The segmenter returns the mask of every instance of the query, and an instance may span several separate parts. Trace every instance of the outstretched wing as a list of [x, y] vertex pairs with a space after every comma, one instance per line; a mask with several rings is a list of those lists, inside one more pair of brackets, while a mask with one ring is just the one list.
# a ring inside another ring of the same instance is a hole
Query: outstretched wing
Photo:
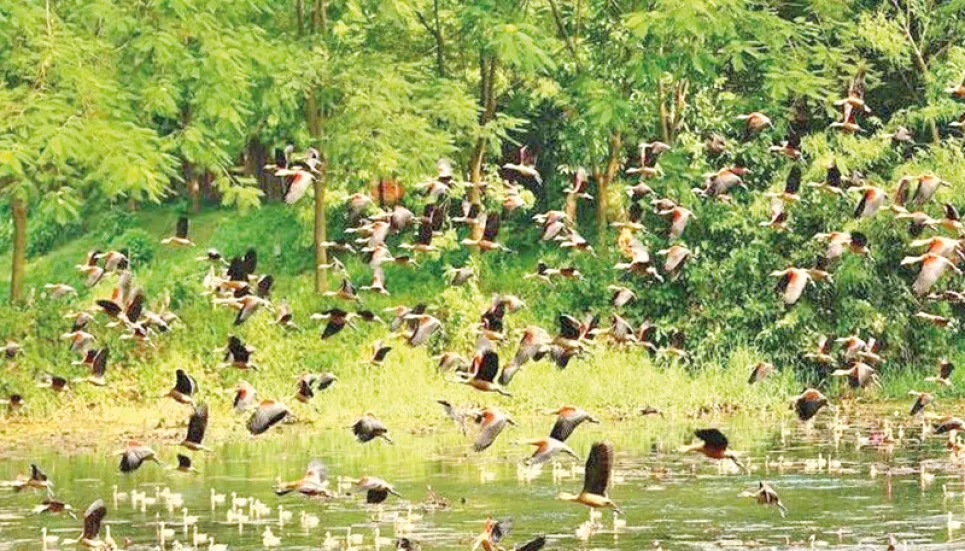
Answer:
[[606, 442], [598, 442], [594, 443], [588, 456], [585, 467], [585, 474], [583, 491], [590, 494], [605, 496], [606, 494], [612, 469], [613, 453], [612, 445]]

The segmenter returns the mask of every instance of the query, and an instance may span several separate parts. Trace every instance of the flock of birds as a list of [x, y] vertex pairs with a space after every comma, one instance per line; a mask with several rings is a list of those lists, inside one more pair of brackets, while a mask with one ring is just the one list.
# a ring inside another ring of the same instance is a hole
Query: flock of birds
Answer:
[[[438, 251], [432, 240], [456, 226], [466, 226], [460, 245], [487, 254], [511, 250], [498, 240], [502, 218], [524, 207], [522, 183], [542, 184], [533, 155], [523, 146], [518, 161], [501, 167], [512, 178], [495, 191], [501, 209], [487, 209], [481, 202], [453, 201], [456, 191], [474, 187], [480, 197], [492, 192], [486, 185], [457, 181], [451, 163], [441, 159], [436, 177], [416, 187], [428, 200], [420, 216], [399, 203], [384, 209], [363, 192], [347, 199], [351, 227], [344, 232], [356, 238], [323, 243], [331, 258], [319, 268], [343, 275], [338, 288], [325, 294], [343, 304], [309, 316], [322, 324], [321, 339], [330, 339], [357, 323], [385, 324], [411, 347], [424, 346], [445, 324], [427, 304], [400, 305], [379, 313], [362, 308], [361, 293], [389, 294], [383, 265], [418, 266], [418, 256]], [[472, 357], [446, 351], [438, 357], [439, 367], [451, 381], [484, 392], [511, 398], [510, 385], [527, 363], [547, 359], [562, 369], [605, 337], [618, 346], [638, 346], [655, 354], [686, 359], [686, 337], [677, 330], [659, 347], [657, 327], [647, 322], [636, 328], [617, 312], [636, 298], [632, 288], [612, 284], [610, 325], [601, 328], [598, 317], [560, 314], [556, 332], [534, 325], [523, 328], [514, 356], [504, 363], [498, 351], [508, 337], [506, 320], [526, 304], [514, 295], [497, 295], [479, 317]], [[141, 346], [155, 347], [180, 321], [164, 295], [152, 308], [143, 290], [137, 287], [125, 252], [94, 250], [77, 267], [89, 288], [113, 278], [112, 292], [87, 309], [65, 314], [71, 328], [62, 337], [91, 374], [78, 380], [49, 374], [39, 384], [61, 393], [76, 384], [107, 385], [110, 350], [91, 331], [96, 318], [107, 318], [105, 326]], [[961, 273], [963, 227], [956, 207], [944, 203], [941, 218], [934, 218], [924, 210], [945, 182], [933, 173], [901, 177], [893, 194], [869, 183], [862, 173], [844, 174], [832, 163], [823, 182], [807, 183], [809, 188], [843, 197], [857, 191], [856, 218], [876, 217], [892, 196], [889, 208], [897, 220], [907, 220], [922, 254], [905, 258], [901, 264], [921, 264], [913, 292], [930, 300], [965, 303], [965, 294], [953, 291], [931, 292], [937, 281], [947, 272]], [[675, 279], [696, 254], [683, 242], [688, 226], [697, 219], [693, 211], [669, 197], [658, 198], [647, 182], [663, 173], [657, 161], [671, 146], [658, 141], [640, 144], [639, 165], [625, 170], [640, 179], [627, 189], [629, 200], [623, 221], [615, 222], [622, 259], [613, 267], [620, 273], [660, 282]], [[198, 259], [211, 265], [203, 279], [204, 292], [215, 306], [233, 311], [236, 327], [266, 310], [280, 329], [297, 329], [295, 309], [285, 301], [273, 301], [274, 276], [258, 272], [258, 255], [255, 248], [230, 259], [211, 248]], [[876, 368], [883, 360], [881, 342], [854, 334], [838, 338], [823, 336], [806, 358], [835, 369], [830, 374], [845, 378], [854, 389], [879, 383]], [[832, 231], [814, 236], [828, 245], [817, 266], [790, 266], [774, 273], [783, 302], [790, 307], [801, 299], [808, 284], [833, 280], [833, 263], [844, 254], [871, 255], [872, 245], [861, 232]], [[192, 454], [210, 451], [204, 444], [210, 409], [199, 397], [199, 385], [187, 370], [177, 369], [171, 390], [164, 396], [190, 408], [185, 435], [173, 469], [192, 473]], [[558, 499], [596, 509], [621, 510], [607, 494], [615, 458], [612, 444], [596, 441], [586, 455], [583, 488], [577, 493], [560, 493]], [[769, 149], [793, 163], [783, 190], [769, 192], [771, 216], [760, 225], [779, 231], [786, 230], [791, 207], [800, 199], [802, 181], [799, 121], [792, 121], [787, 139]], [[497, 407], [461, 408], [440, 400], [444, 412], [467, 435], [475, 424], [472, 448], [476, 453], [487, 450], [514, 420]], [[560, 455], [581, 458], [566, 442], [579, 425], [598, 421], [579, 407], [565, 406], [553, 412], [558, 418], [548, 436], [525, 441], [536, 448], [526, 465], [542, 464]], [[285, 203], [296, 203], [307, 193], [323, 161], [313, 148], [298, 156], [290, 145], [266, 168], [285, 180]], [[253, 436], [263, 434], [294, 414], [280, 399], [259, 399], [253, 384], [240, 382], [231, 405], [238, 414], [248, 414], [246, 427]], [[570, 214], [563, 210], [552, 210], [531, 217], [541, 228], [541, 240], [568, 250], [591, 253], [594, 249], [577, 230]], [[275, 492], [333, 499], [341, 496], [343, 478], [333, 490], [324, 465], [314, 460], [299, 480], [276, 483]], [[871, 110], [864, 102], [864, 71], [856, 73], [846, 97], [835, 103], [843, 117], [830, 126], [846, 133], [861, 133], [860, 119]], [[692, 190], [699, 199], [727, 201], [750, 169], [737, 163], [706, 175], [703, 186]], [[696, 430], [697, 442], [682, 449], [746, 468], [719, 429]], [[101, 527], [108, 510], [100, 499], [85, 510], [79, 544], [98, 549], [119, 548], [109, 532], [102, 538]], [[49, 493], [36, 512], [73, 514], [71, 506], [53, 497], [52, 482], [35, 464], [29, 473], [7, 484], [16, 490], [39, 489]], [[657, 263], [636, 233], [644, 229], [642, 219], [648, 202], [658, 215], [668, 218], [667, 247], [656, 252], [664, 261]], [[347, 480], [347, 489], [364, 494], [366, 504], [379, 505], [398, 493], [390, 483], [370, 474]], [[225, 367], [256, 371], [255, 350], [233, 333], [221, 351]], [[120, 472], [129, 473], [161, 460], [152, 448], [131, 440], [118, 452]], [[332, 373], [305, 373], [296, 380], [294, 398], [306, 403], [339, 379]], [[790, 402], [801, 421], [809, 421], [831, 403], [819, 389], [807, 388]], [[361, 444], [379, 439], [392, 443], [387, 425], [368, 412], [350, 428]], [[497, 550], [512, 522], [489, 519], [473, 546]], [[956, 417], [934, 417], [933, 432], [949, 435], [948, 446], [956, 456], [965, 446], [957, 436], [965, 422]], [[370, 284], [355, 286], [338, 255], [360, 253], [372, 272]], [[541, 261], [526, 278], [542, 282], [583, 277], [573, 266], [552, 267]], [[766, 113], [754, 112], [740, 117], [746, 141], [774, 125]], [[577, 169], [567, 193], [570, 201], [591, 200], [587, 170]], [[761, 480], [757, 490], [745, 494], [784, 513], [788, 511], [771, 485]], [[168, 247], [193, 247], [187, 217], [179, 218], [174, 235], [160, 241]], [[477, 276], [471, 267], [449, 269], [448, 285], [461, 286]], [[373, 342], [370, 363], [379, 366], [393, 348], [381, 339]], [[931, 393], [915, 391], [911, 415], [919, 415], [935, 399]], [[78, 294], [69, 284], [47, 284], [46, 296], [55, 299]], [[723, 156], [730, 144], [716, 133], [706, 143], [709, 155]], [[937, 375], [926, 380], [947, 387], [954, 366], [942, 359]], [[404, 255], [391, 252], [388, 237], [405, 234], [416, 225], [416, 239], [397, 245]], [[749, 383], [761, 382], [775, 367], [764, 362], [752, 367]], [[913, 142], [911, 131], [901, 128], [887, 137], [900, 145]], [[938, 326], [948, 326], [949, 319], [922, 311], [917, 316]], [[25, 406], [22, 395], [13, 393], [4, 402], [12, 412]], [[2, 349], [8, 360], [17, 358], [21, 345], [11, 341]], [[517, 549], [534, 551], [546, 544], [545, 538], [538, 538]], [[411, 549], [417, 543], [402, 537], [396, 543], [400, 549]], [[965, 84], [948, 90], [956, 97], [965, 98]], [[660, 413], [648, 406], [640, 414]], [[276, 541], [266, 534], [266, 546]]]

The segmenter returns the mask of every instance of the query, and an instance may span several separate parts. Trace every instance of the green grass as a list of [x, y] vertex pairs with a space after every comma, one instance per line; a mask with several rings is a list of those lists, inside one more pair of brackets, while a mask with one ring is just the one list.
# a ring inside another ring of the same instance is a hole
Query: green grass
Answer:
[[[317, 396], [312, 406], [295, 406], [299, 416], [309, 420], [336, 419], [341, 423], [369, 409], [388, 419], [437, 417], [433, 399], [444, 398], [458, 404], [494, 404], [521, 415], [569, 402], [619, 417], [646, 403], [682, 415], [702, 409], [723, 410], [783, 407], [787, 397], [802, 387], [791, 369], [783, 369], [762, 385], [750, 386], [746, 381], [750, 366], [764, 358], [748, 344], [736, 343], [726, 354], [704, 355], [692, 365], [651, 358], [640, 349], [619, 350], [601, 345], [562, 372], [546, 362], [528, 364], [512, 384], [513, 399], [488, 395], [445, 381], [429, 355], [448, 349], [470, 356], [475, 337], [471, 327], [496, 292], [511, 292], [524, 298], [530, 307], [506, 317], [511, 332], [535, 322], [555, 332], [555, 316], [583, 300], [590, 302], [607, 292], [588, 282], [541, 285], [521, 278], [538, 260], [532, 252], [510, 257], [489, 255], [478, 258], [448, 252], [445, 261], [426, 257], [419, 268], [388, 267], [388, 286], [393, 296], [365, 295], [364, 307], [380, 312], [386, 306], [427, 302], [437, 307], [446, 329], [427, 346], [413, 349], [390, 336], [385, 326], [360, 324], [358, 332], [350, 329], [322, 342], [318, 325], [308, 320], [308, 315], [340, 303], [312, 293], [311, 246], [292, 212], [278, 206], [267, 206], [246, 216], [214, 210], [192, 218], [191, 236], [201, 245], [196, 249], [166, 249], [156, 242], [173, 228], [176, 213], [162, 207], [138, 212], [132, 228], [109, 238], [92, 232], [28, 262], [27, 283], [33, 297], [25, 308], [0, 307], [0, 339], [15, 339], [24, 345], [24, 354], [0, 373], [0, 393], [22, 392], [29, 404], [26, 415], [40, 418], [54, 411], [109, 411], [111, 407], [154, 403], [173, 383], [174, 369], [182, 367], [198, 379], [204, 395], [217, 411], [227, 412], [228, 395], [241, 378], [253, 383], [261, 396], [292, 401], [297, 376], [305, 372], [331, 371], [341, 378], [335, 386]], [[73, 378], [86, 375], [86, 367], [69, 365], [73, 359], [58, 336], [69, 326], [62, 316], [66, 310], [85, 308], [110, 292], [110, 280], [86, 291], [74, 267], [90, 249], [124, 245], [125, 237], [140, 232], [152, 237], [145, 254], [152, 260], [133, 265], [136, 284], [144, 288], [151, 303], [167, 292], [183, 322], [172, 333], [156, 337], [157, 349], [137, 347], [100, 324], [92, 330], [113, 351], [106, 389], [77, 384], [70, 394], [60, 395], [36, 387], [36, 380], [46, 372]], [[295, 309], [299, 330], [288, 331], [270, 324], [270, 313], [261, 311], [239, 329], [232, 326], [233, 312], [211, 306], [209, 299], [200, 295], [205, 264], [194, 260], [210, 245], [231, 256], [253, 246], [259, 248], [259, 271], [276, 275], [275, 300], [285, 298]], [[262, 370], [249, 372], [219, 368], [220, 356], [216, 351], [233, 331], [257, 349], [256, 360]], [[443, 274], [447, 264], [468, 261], [478, 268], [480, 279], [460, 288], [447, 288]], [[885, 378], [884, 396], [900, 397], [921, 375], [894, 369]], [[41, 298], [43, 284], [55, 281], [73, 284], [82, 295], [65, 303]], [[376, 338], [391, 340], [393, 349], [382, 367], [365, 364]], [[369, 270], [354, 259], [347, 264], [356, 285], [368, 283]], [[504, 362], [515, 352], [518, 335], [515, 331], [500, 352]], [[4, 258], [0, 270], [10, 267]]]

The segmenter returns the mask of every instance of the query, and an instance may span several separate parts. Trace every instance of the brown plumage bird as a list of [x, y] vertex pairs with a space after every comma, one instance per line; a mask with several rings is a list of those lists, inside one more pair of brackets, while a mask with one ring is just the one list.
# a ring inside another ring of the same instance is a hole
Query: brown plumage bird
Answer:
[[488, 349], [477, 354], [474, 358], [468, 374], [468, 378], [456, 381], [460, 383], [465, 384], [483, 392], [493, 392], [510, 398], [512, 394], [502, 388], [496, 381], [499, 374], [499, 359], [495, 350]]
[[924, 378], [925, 382], [934, 382], [942, 386], [950, 387], [952, 384], [950, 378], [955, 368], [954, 364], [946, 359], [940, 359], [938, 362], [938, 375]]
[[563, 493], [558, 494], [557, 499], [570, 502], [579, 503], [595, 509], [600, 508], [610, 508], [619, 513], [621, 509], [606, 495], [612, 471], [614, 457], [613, 446], [606, 442], [595, 442], [586, 460], [583, 489], [579, 494]]
[[934, 401], [934, 396], [930, 393], [911, 390], [908, 394], [915, 397], [915, 400], [911, 408], [909, 415], [914, 416], [923, 411], [927, 405]]
[[748, 382], [750, 384], [754, 384], [763, 380], [770, 373], [774, 370], [773, 364], [766, 362], [759, 362], [753, 366]]
[[142, 445], [138, 442], [133, 440], [128, 442], [125, 449], [114, 453], [121, 456], [119, 466], [119, 470], [123, 473], [129, 473], [135, 471], [140, 468], [145, 461], [152, 461], [163, 466], [152, 449]]
[[193, 451], [212, 451], [202, 444], [207, 427], [209, 415], [208, 407], [206, 403], [201, 403], [195, 407], [189, 419], [187, 430], [187, 434], [180, 444], [182, 446]]
[[808, 388], [799, 395], [793, 398], [791, 405], [798, 417], [802, 421], [807, 421], [813, 418], [822, 408], [826, 407], [829, 403], [828, 399], [818, 390], [813, 388]]
[[182, 247], [195, 245], [188, 237], [189, 221], [186, 216], [180, 216], [177, 221], [175, 236], [165, 238], [161, 240], [162, 244]]
[[246, 381], [242, 380], [238, 384], [236, 388], [232, 403], [233, 410], [237, 413], [241, 413], [247, 410], [255, 401], [257, 397], [257, 393], [254, 387]]
[[839, 369], [832, 372], [831, 375], [837, 377], [847, 377], [850, 388], [864, 388], [870, 385], [876, 385], [881, 386], [877, 372], [872, 366], [860, 361], [853, 361], [848, 369]]
[[363, 476], [354, 482], [356, 491], [366, 492], [366, 503], [375, 505], [382, 503], [391, 495], [401, 498], [401, 494], [396, 491], [393, 486], [381, 479], [373, 476]]
[[499, 410], [495, 408], [485, 408], [476, 414], [475, 421], [479, 426], [479, 432], [474, 442], [473, 449], [477, 452], [483, 451], [491, 446], [495, 440], [508, 425], [517, 425], [514, 421]]
[[392, 445], [393, 441], [388, 434], [388, 429], [384, 423], [375, 417], [372, 412], [367, 412], [350, 427], [357, 440], [362, 443], [366, 443], [378, 438], [380, 438]]
[[99, 534], [102, 522], [107, 514], [107, 509], [102, 500], [98, 499], [92, 503], [85, 512], [83, 518], [83, 529], [82, 534], [77, 538], [77, 543], [86, 547], [94, 549], [102, 549], [106, 547], [105, 542], [99, 538]]
[[772, 506], [777, 507], [782, 518], [786, 517], [788, 511], [782, 502], [775, 490], [766, 482], [760, 481], [757, 489], [753, 491], [746, 491], [741, 493], [741, 497], [750, 497], [755, 499], [757, 503], [766, 506]]
[[327, 470], [324, 464], [318, 460], [313, 460], [309, 464], [302, 478], [288, 482], [283, 482], [279, 481], [274, 488], [275, 493], [280, 496], [288, 494], [292, 492], [297, 492], [303, 495], [313, 497], [318, 496], [330, 498], [335, 496], [328, 490]]
[[174, 387], [164, 396], [169, 397], [182, 404], [193, 404], [193, 397], [198, 388], [195, 380], [182, 369], [176, 369], [176, 381]]
[[288, 416], [292, 414], [291, 410], [282, 403], [272, 400], [263, 400], [250, 418], [247, 424], [247, 428], [252, 435], [260, 435], [279, 423]]
[[44, 472], [35, 464], [31, 464], [30, 467], [31, 470], [29, 475], [18, 475], [15, 480], [5, 485], [9, 485], [16, 493], [25, 489], [42, 489], [50, 493], [52, 492], [52, 483]]
[[729, 444], [728, 440], [724, 434], [719, 430], [715, 428], [695, 430], [694, 435], [701, 440], [701, 442], [682, 447], [681, 452], [685, 453], [694, 452], [698, 452], [709, 458], [720, 460], [727, 459], [731, 461], [746, 473], [747, 469], [740, 461], [736, 454], [728, 450]]
[[565, 442], [570, 437], [577, 427], [586, 422], [598, 425], [599, 421], [587, 412], [577, 407], [568, 405], [564, 405], [558, 409], [550, 412], [558, 416], [551, 431], [550, 437], [561, 442]]

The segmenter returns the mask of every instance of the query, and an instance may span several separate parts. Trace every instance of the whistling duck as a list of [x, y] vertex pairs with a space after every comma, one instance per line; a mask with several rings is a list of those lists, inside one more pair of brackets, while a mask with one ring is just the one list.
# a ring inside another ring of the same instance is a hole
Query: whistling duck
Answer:
[[362, 443], [366, 443], [378, 438], [383, 439], [390, 444], [394, 443], [388, 435], [388, 429], [383, 422], [376, 418], [372, 412], [367, 412], [350, 427], [357, 440]]
[[254, 348], [246, 345], [240, 338], [232, 334], [228, 334], [228, 344], [222, 349], [218, 349], [224, 351], [223, 362], [222, 367], [233, 367], [244, 370], [252, 369], [255, 370], [259, 368], [251, 360], [251, 356], [256, 352]]
[[109, 348], [105, 346], [98, 351], [88, 351], [94, 353], [90, 363], [91, 373], [87, 378], [76, 380], [73, 382], [87, 382], [96, 386], [106, 386], [106, 375], [107, 363], [109, 355]]
[[695, 253], [682, 244], [680, 245], [674, 245], [666, 249], [658, 251], [657, 254], [666, 257], [663, 267], [663, 271], [675, 279], [682, 270], [684, 264], [691, 256], [695, 256]]
[[161, 243], [165, 245], [184, 246], [196, 246], [188, 237], [189, 220], [185, 215], [178, 218], [177, 223], [175, 236], [162, 239]]
[[233, 410], [237, 413], [242, 413], [248, 409], [257, 400], [257, 393], [254, 387], [246, 381], [242, 380], [238, 384], [235, 391], [232, 403]]
[[648, 143], [643, 141], [638, 146], [640, 166], [628, 168], [625, 173], [629, 175], [638, 174], [643, 178], [647, 178], [657, 176], [660, 172], [657, 162], [660, 155], [672, 148], [664, 142], [656, 141]]
[[568, 405], [564, 405], [558, 409], [548, 413], [558, 416], [550, 433], [551, 438], [560, 442], [565, 442], [575, 430], [579, 426], [585, 422], [593, 423], [598, 425], [599, 421], [587, 412], [577, 407]]
[[474, 451], [479, 452], [483, 451], [490, 447], [507, 425], [517, 425], [514, 421], [498, 409], [489, 407], [477, 412], [474, 420], [479, 426], [479, 432], [474, 442], [473, 447]]
[[486, 522], [483, 531], [475, 538], [471, 547], [472, 551], [481, 548], [485, 551], [498, 551], [504, 548], [498, 545], [502, 539], [511, 532], [513, 525], [513, 518], [508, 518], [497, 521], [494, 521], [491, 516], [487, 516]]
[[579, 461], [579, 456], [568, 446], [564, 443], [551, 437], [544, 437], [520, 441], [523, 444], [536, 446], [536, 450], [533, 452], [532, 456], [525, 461], [525, 465], [529, 466], [543, 463], [560, 453], [564, 453]]
[[120, 270], [126, 270], [129, 265], [129, 260], [125, 252], [117, 251], [109, 251], [105, 253], [98, 253], [96, 256], [98, 260], [104, 260], [104, 271], [112, 272]]
[[563, 190], [563, 193], [577, 198], [581, 198], [589, 200], [593, 200], [593, 196], [587, 192], [589, 181], [588, 175], [586, 169], [580, 166], [574, 173], [571, 186]]
[[760, 480], [758, 490], [750, 491], [745, 491], [740, 494], [741, 497], [747, 497], [754, 498], [760, 504], [766, 506], [772, 506], [777, 507], [782, 518], [786, 517], [787, 509], [782, 502], [774, 489], [766, 482]]
[[392, 486], [382, 479], [372, 476], [363, 476], [353, 482], [356, 491], [366, 492], [366, 503], [371, 504], [379, 504], [384, 502], [390, 494], [400, 498], [402, 497]]
[[0, 399], [0, 405], [6, 405], [9, 411], [14, 411], [22, 408], [25, 404], [24, 400], [21, 394], [15, 393], [11, 393], [7, 399]]
[[649, 252], [645, 245], [636, 238], [631, 238], [626, 243], [624, 254], [630, 255], [630, 262], [621, 262], [614, 265], [614, 269], [637, 275], [648, 275], [662, 282], [663, 278], [657, 271], [651, 260]]
[[914, 135], [912, 131], [903, 126], [898, 126], [894, 132], [881, 136], [885, 139], [889, 139], [896, 143], [902, 143], [912, 145], [914, 145]]
[[119, 451], [114, 454], [120, 456], [119, 470], [123, 473], [127, 473], [135, 471], [140, 468], [145, 461], [152, 461], [163, 466], [152, 449], [142, 445], [136, 441], [131, 440], [127, 444], [125, 449]]
[[586, 461], [584, 473], [584, 483], [582, 491], [578, 494], [562, 493], [558, 494], [557, 499], [582, 504], [594, 509], [601, 508], [611, 508], [620, 513], [619, 507], [607, 496], [607, 490], [612, 472], [612, 467], [614, 459], [614, 454], [612, 444], [605, 442], [596, 442], [592, 446]]
[[52, 488], [53, 484], [45, 473], [35, 464], [30, 464], [30, 475], [18, 475], [15, 480], [8, 484], [3, 484], [11, 486], [16, 493], [26, 488], [35, 489], [45, 489], [48, 493], [52, 493]]
[[291, 205], [297, 202], [304, 196], [315, 179], [315, 175], [310, 171], [304, 168], [280, 168], [274, 172], [275, 176], [283, 177], [285, 186], [284, 199], [285, 203]]
[[329, 484], [327, 478], [327, 470], [324, 464], [318, 460], [313, 460], [309, 464], [302, 478], [289, 482], [280, 482], [274, 486], [275, 493], [280, 496], [293, 492], [297, 492], [303, 495], [311, 496], [334, 497], [328, 488]]
[[777, 290], [782, 293], [783, 300], [785, 305], [790, 306], [794, 305], [801, 297], [808, 283], [812, 281], [815, 275], [813, 270], [794, 267], [790, 267], [784, 270], [770, 272], [771, 277], [780, 277], [777, 286]]
[[965, 79], [961, 83], [951, 86], [945, 89], [945, 93], [950, 94], [954, 98], [962, 100], [965, 100]]
[[372, 353], [368, 363], [378, 366], [382, 364], [388, 354], [392, 349], [392, 347], [387, 345], [380, 339], [377, 339], [372, 346]]
[[[6, 343], [0, 351], [2, 351], [3, 357], [7, 360], [11, 360], [15, 359], [18, 354], [22, 351], [22, 347], [19, 343], [12, 341], [7, 341]], [[75, 328], [73, 331], [80, 330]]]
[[850, 388], [864, 388], [870, 385], [876, 385], [880, 386], [880, 381], [877, 372], [872, 366], [860, 361], [853, 361], [848, 369], [837, 369], [832, 372], [830, 376], [839, 377], [847, 377]]
[[57, 299], [71, 295], [77, 295], [77, 291], [69, 285], [57, 283], [59, 284], [46, 284], [44, 287], [49, 293], [50, 298]]
[[937, 176], [928, 172], [918, 177], [918, 186], [912, 199], [912, 202], [919, 205], [926, 203], [931, 199], [940, 187], [951, 185]]
[[797, 160], [801, 158], [802, 154], [800, 149], [801, 143], [801, 134], [794, 130], [790, 130], [785, 139], [780, 144], [769, 146], [768, 151], [777, 155], [781, 155], [792, 160]]
[[269, 322], [274, 325], [278, 325], [287, 329], [298, 329], [298, 326], [294, 322], [294, 312], [291, 306], [284, 300], [282, 300], [279, 305], [276, 317], [273, 321]]
[[857, 358], [861, 352], [867, 348], [867, 342], [859, 337], [856, 333], [848, 336], [839, 338], [835, 340], [836, 343], [841, 344], [845, 352], [845, 359], [850, 360]]
[[500, 219], [498, 213], [492, 212], [481, 214], [481, 219], [476, 223], [483, 226], [482, 236], [478, 239], [468, 238], [462, 240], [461, 244], [474, 248], [478, 248], [482, 251], [500, 250], [506, 252], [514, 252], [504, 245], [495, 241], [500, 227]]
[[193, 404], [193, 397], [197, 390], [197, 385], [194, 379], [181, 368], [176, 370], [176, 381], [174, 387], [164, 396], [169, 397], [182, 404]]
[[732, 452], [728, 451], [728, 441], [724, 434], [717, 428], [695, 430], [694, 434], [703, 442], [688, 445], [681, 448], [681, 453], [698, 452], [709, 458], [720, 460], [729, 459], [742, 470], [747, 472], [747, 468], [740, 462], [736, 454]]
[[912, 390], [908, 392], [908, 394], [915, 397], [915, 401], [914, 401], [909, 414], [910, 416], [914, 416], [923, 411], [927, 405], [934, 401], [934, 396], [929, 393]]
[[356, 313], [347, 311], [337, 308], [333, 308], [323, 312], [312, 314], [309, 319], [316, 320], [323, 320], [327, 321], [320, 338], [326, 339], [338, 333], [347, 325], [354, 329], [358, 328], [350, 321], [358, 316]]
[[689, 222], [697, 219], [693, 212], [681, 206], [675, 206], [671, 209], [657, 211], [657, 214], [670, 217], [671, 223], [669, 234], [670, 241], [681, 237]]
[[748, 380], [748, 384], [754, 384], [763, 380], [774, 370], [774, 365], [768, 362], [761, 361], [753, 366]]
[[555, 240], [567, 227], [567, 216], [565, 212], [561, 211], [548, 211], [548, 212], [536, 215], [532, 218], [542, 225], [541, 239], [543, 241]]
[[627, 304], [636, 298], [636, 294], [630, 289], [624, 286], [610, 285], [606, 288], [612, 293], [610, 303], [614, 307], [619, 308]]
[[411, 333], [407, 338], [407, 344], [412, 347], [418, 346], [427, 342], [430, 337], [441, 328], [441, 322], [436, 318], [427, 314], [409, 314], [403, 318], [407, 320], [412, 320], [416, 322], [411, 331]]
[[193, 451], [212, 451], [204, 446], [202, 443], [207, 428], [208, 420], [208, 407], [205, 402], [195, 406], [193, 411], [189, 419], [186, 437], [180, 442], [181, 446]]
[[791, 406], [801, 421], [807, 421], [814, 417], [820, 410], [829, 404], [828, 399], [819, 391], [813, 388], [807, 388], [799, 395], [791, 399]]
[[853, 133], [862, 132], [863, 128], [857, 123], [856, 117], [857, 111], [853, 105], [849, 104], [845, 104], [842, 108], [842, 117], [840, 121], [835, 121], [830, 124], [830, 128], [839, 128], [848, 133]]
[[859, 191], [863, 194], [854, 211], [854, 217], [859, 218], [866, 218], [874, 216], [884, 203], [887, 197], [887, 192], [879, 187], [868, 185], [863, 185], [850, 188], [850, 190]]
[[247, 428], [252, 435], [259, 435], [265, 432], [275, 425], [282, 421], [285, 417], [292, 414], [291, 410], [286, 406], [279, 402], [271, 400], [262, 400], [258, 407], [252, 415], [247, 423]]
[[828, 246], [825, 253], [825, 258], [830, 261], [841, 257], [847, 250], [862, 255], [870, 255], [867, 237], [864, 233], [856, 232], [851, 233], [834, 231], [834, 232], [815, 234], [814, 239], [828, 241]]
[[788, 174], [783, 192], [771, 192], [764, 194], [766, 196], [780, 199], [783, 203], [792, 203], [800, 200], [798, 193], [801, 181], [801, 167], [798, 165], [794, 165]]
[[933, 325], [942, 328], [947, 327], [951, 323], [952, 319], [950, 318], [921, 311], [915, 313], [915, 317]]
[[848, 92], [846, 97], [840, 100], [834, 102], [834, 106], [839, 106], [849, 105], [853, 107], [870, 113], [871, 111], [865, 102], [865, 70], [864, 66], [859, 66], [855, 74], [849, 84]]
[[779, 197], [771, 197], [769, 207], [769, 218], [765, 221], [760, 222], [758, 225], [761, 227], [766, 227], [776, 231], [783, 231], [787, 229], [788, 212], [785, 209], [785, 202]]
[[739, 115], [737, 119], [745, 122], [745, 129], [744, 131], [745, 139], [752, 134], [758, 133], [768, 128], [773, 127], [773, 124], [769, 117], [763, 113], [758, 111], [755, 111], [750, 113]]
[[728, 192], [735, 187], [747, 188], [743, 181], [742, 177], [751, 171], [745, 167], [737, 166], [723, 168], [716, 172], [712, 173], [708, 173], [704, 175], [705, 179], [703, 188], [693, 188], [694, 193], [706, 197], [712, 197], [724, 199], [729, 199]]
[[840, 195], [844, 193], [844, 189], [842, 187], [842, 174], [836, 163], [832, 161], [832, 163], [827, 167], [825, 179], [823, 182], [809, 182], [806, 186], [813, 188], [817, 188], [830, 193]]
[[727, 153], [727, 148], [728, 144], [725, 137], [718, 133], [712, 133], [705, 139], [704, 146], [710, 155], [715, 156], [719, 156]]
[[518, 151], [518, 163], [507, 163], [503, 165], [503, 169], [516, 172], [524, 176], [532, 179], [538, 184], [542, 185], [542, 180], [540, 174], [535, 166], [536, 160], [534, 156], [528, 152], [528, 146], [521, 146]]
[[496, 351], [491, 349], [487, 349], [476, 355], [473, 360], [467, 378], [455, 382], [462, 383], [484, 392], [494, 392], [511, 398], [512, 394], [502, 388], [496, 381], [499, 374], [499, 360]]
[[192, 465], [191, 458], [183, 454], [179, 453], [176, 456], [177, 462], [177, 466], [173, 468], [180, 472], [185, 473], [194, 473], [198, 472], [196, 468]]
[[97, 259], [100, 252], [95, 250], [89, 253], [86, 258], [85, 263], [76, 265], [75, 268], [79, 271], [87, 276], [84, 284], [88, 287], [94, 287], [102, 278], [106, 271], [97, 264]]
[[548, 333], [540, 327], [534, 326], [529, 326], [524, 329], [517, 351], [509, 365], [505, 366], [499, 378], [499, 384], [503, 386], [507, 386], [522, 366], [531, 360], [533, 360], [540, 351], [553, 340]]
[[90, 504], [84, 514], [83, 519], [83, 529], [82, 534], [77, 538], [77, 543], [86, 547], [96, 549], [101, 549], [106, 547], [105, 542], [98, 538], [102, 522], [107, 514], [107, 510], [103, 500], [99, 499]]
[[223, 255], [220, 251], [214, 248], [208, 248], [203, 256], [196, 257], [196, 261], [202, 261], [227, 266], [228, 264]]
[[962, 271], [951, 261], [946, 257], [932, 253], [927, 253], [916, 257], [909, 256], [902, 259], [901, 265], [908, 265], [917, 263], [921, 263], [921, 268], [917, 277], [913, 285], [913, 289], [916, 294], [920, 296], [925, 295], [937, 281], [946, 269], [950, 269], [955, 273], [961, 275]]
[[55, 514], [63, 512], [67, 513], [70, 517], [76, 520], [76, 516], [73, 507], [69, 504], [57, 499], [50, 497], [45, 497], [40, 505], [34, 506], [32, 510], [32, 514], [43, 514], [47, 513], [51, 514]]
[[59, 393], [62, 392], [69, 391], [68, 381], [66, 378], [59, 376], [47, 374], [37, 385], [40, 388], [49, 388], [55, 392]]
[[951, 375], [955, 368], [954, 364], [946, 359], [940, 359], [938, 362], [938, 375], [924, 378], [925, 382], [934, 382], [940, 385], [948, 387], [953, 386], [950, 379]]

